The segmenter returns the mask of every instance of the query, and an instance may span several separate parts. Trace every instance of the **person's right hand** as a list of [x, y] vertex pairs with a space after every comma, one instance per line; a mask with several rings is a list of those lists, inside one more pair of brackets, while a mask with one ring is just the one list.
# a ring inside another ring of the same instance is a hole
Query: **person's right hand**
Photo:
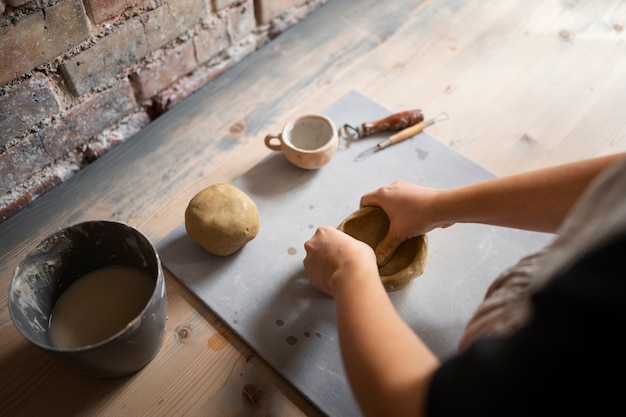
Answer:
[[437, 197], [441, 194], [441, 190], [423, 187], [403, 181], [397, 181], [362, 196], [360, 206], [379, 206], [385, 211], [390, 220], [390, 227], [386, 236], [378, 245], [375, 251], [378, 266], [384, 265], [403, 241], [426, 233], [438, 227], [450, 227], [453, 223], [442, 220], [440, 209], [436, 204]]
[[305, 269], [308, 274], [310, 283], [316, 288], [325, 292], [334, 297], [336, 290], [348, 281], [354, 282], [360, 280], [376, 281], [381, 285], [377, 267], [373, 251], [368, 245], [330, 226], [320, 226], [313, 237], [305, 242], [304, 246], [307, 254], [303, 262]]

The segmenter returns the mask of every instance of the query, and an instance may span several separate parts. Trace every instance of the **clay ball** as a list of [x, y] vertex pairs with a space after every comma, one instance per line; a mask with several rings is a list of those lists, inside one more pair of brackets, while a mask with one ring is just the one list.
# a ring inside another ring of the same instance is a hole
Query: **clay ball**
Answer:
[[185, 212], [185, 225], [188, 235], [210, 253], [220, 256], [227, 256], [242, 248], [245, 244], [256, 237], [260, 224], [258, 209], [253, 200], [245, 193], [233, 185], [227, 184], [214, 184], [197, 193], [190, 201]]
[[[386, 291], [391, 292], [403, 289], [415, 278], [423, 273], [427, 258], [427, 235], [420, 235], [403, 242], [385, 265], [379, 267], [379, 274]], [[367, 244], [374, 250], [387, 233], [389, 228], [389, 219], [383, 209], [373, 206], [366, 206], [349, 215], [338, 227], [339, 230]]]

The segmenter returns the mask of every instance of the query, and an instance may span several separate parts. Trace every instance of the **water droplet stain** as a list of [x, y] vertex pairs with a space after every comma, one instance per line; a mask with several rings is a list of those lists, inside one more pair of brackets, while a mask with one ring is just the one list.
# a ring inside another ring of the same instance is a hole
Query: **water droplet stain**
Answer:
[[275, 322], [277, 326], [282, 326], [284, 325], [284, 321], [279, 319], [277, 320], [275, 321], [277, 322]]
[[213, 351], [217, 351], [221, 350], [227, 346], [228, 342], [226, 335], [220, 332], [217, 332], [210, 337], [207, 344], [209, 349]]
[[296, 337], [294, 336], [288, 336], [286, 339], [287, 344], [292, 345], [292, 346], [296, 344], [297, 344], [298, 341]]
[[308, 338], [309, 337], [311, 336], [311, 333], [307, 331], [305, 331], [304, 334], [304, 336]]

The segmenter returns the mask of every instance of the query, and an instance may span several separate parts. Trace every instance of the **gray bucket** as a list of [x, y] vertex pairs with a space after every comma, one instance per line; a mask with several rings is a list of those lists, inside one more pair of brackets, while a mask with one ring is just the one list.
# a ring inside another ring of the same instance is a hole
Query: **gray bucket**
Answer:
[[[17, 267], [10, 287], [9, 298], [9, 311], [14, 324], [22, 335], [32, 343], [71, 367], [87, 375], [103, 378], [119, 378], [135, 373], [147, 365], [157, 354], [163, 341], [167, 317], [167, 308], [164, 276], [160, 260], [154, 247], [143, 234], [136, 229], [123, 223], [111, 221], [86, 221], [58, 231], [41, 242]], [[154, 281], [154, 290], [142, 312], [117, 333], [107, 339], [90, 345], [72, 348], [60, 348], [51, 343], [49, 335], [49, 323], [51, 314], [58, 299], [69, 286], [86, 274], [108, 266], [127, 266], [134, 267], [148, 274]]]

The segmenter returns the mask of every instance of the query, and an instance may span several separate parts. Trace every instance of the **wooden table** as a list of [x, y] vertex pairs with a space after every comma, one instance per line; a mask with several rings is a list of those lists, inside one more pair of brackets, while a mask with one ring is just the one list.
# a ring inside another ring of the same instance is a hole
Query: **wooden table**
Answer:
[[181, 222], [189, 198], [212, 182], [232, 182], [269, 154], [262, 141], [267, 132], [277, 132], [290, 118], [308, 112], [322, 112], [347, 92], [355, 88], [392, 111], [421, 107], [427, 116], [445, 111], [451, 119], [428, 129], [430, 134], [499, 176], [554, 164], [626, 150], [626, 33], [626, 1], [599, 0], [571, 3], [548, 0], [497, 0], [365, 1], [331, 0], [322, 8], [225, 73], [131, 138], [0, 226], [0, 415], [265, 416], [317, 416], [322, 414], [275, 372], [167, 271], [168, 321], [164, 345], [154, 361], [139, 373], [121, 380], [100, 380], [82, 376], [51, 359], [20, 336], [10, 320], [7, 303], [8, 290], [15, 266], [39, 241], [57, 228], [88, 219], [114, 219], [140, 228], [155, 244]]

